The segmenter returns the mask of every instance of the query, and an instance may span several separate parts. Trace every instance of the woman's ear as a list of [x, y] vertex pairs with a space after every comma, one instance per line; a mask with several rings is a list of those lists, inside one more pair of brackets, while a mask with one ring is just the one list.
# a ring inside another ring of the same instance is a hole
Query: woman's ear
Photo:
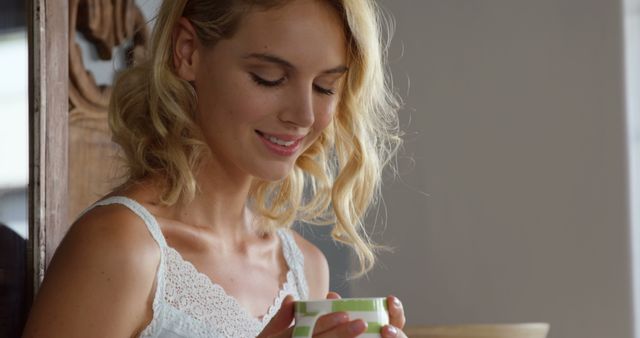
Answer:
[[196, 69], [198, 65], [198, 48], [199, 46], [195, 30], [187, 18], [181, 17], [174, 28], [172, 40], [173, 54], [173, 64], [177, 75], [185, 81], [194, 81], [195, 79]]

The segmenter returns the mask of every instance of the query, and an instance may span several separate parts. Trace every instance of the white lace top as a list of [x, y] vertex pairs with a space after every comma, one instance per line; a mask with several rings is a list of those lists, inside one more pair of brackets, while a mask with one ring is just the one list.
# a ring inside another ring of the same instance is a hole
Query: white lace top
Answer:
[[205, 275], [201, 273], [189, 262], [183, 259], [179, 252], [168, 246], [155, 218], [148, 210], [134, 200], [121, 196], [116, 196], [99, 201], [91, 207], [113, 204], [123, 204], [143, 219], [149, 231], [161, 250], [160, 262], [156, 278], [156, 290], [153, 302], [153, 317], [149, 325], [141, 332], [140, 337], [178, 338], [187, 337], [194, 338], [227, 337], [254, 337], [258, 335], [277, 311], [286, 295], [290, 294], [296, 299], [308, 299], [308, 288], [304, 274], [304, 258], [290, 231], [282, 229], [277, 232], [281, 240], [283, 253], [289, 269], [286, 280], [267, 313], [260, 319], [254, 317], [243, 308], [236, 299], [226, 294], [222, 287], [214, 283]]

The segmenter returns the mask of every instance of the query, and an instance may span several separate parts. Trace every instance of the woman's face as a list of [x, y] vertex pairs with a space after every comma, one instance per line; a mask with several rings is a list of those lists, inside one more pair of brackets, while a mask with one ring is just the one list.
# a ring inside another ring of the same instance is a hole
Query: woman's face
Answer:
[[264, 11], [255, 10], [244, 17], [232, 39], [220, 40], [215, 46], [199, 50], [194, 82], [198, 98], [197, 120], [220, 168], [249, 175], [267, 180], [278, 180], [289, 174], [298, 158], [317, 138], [333, 118], [339, 99], [346, 67], [346, 42], [343, 25], [337, 11], [325, 1], [311, 0], [294, 0], [283, 7]]

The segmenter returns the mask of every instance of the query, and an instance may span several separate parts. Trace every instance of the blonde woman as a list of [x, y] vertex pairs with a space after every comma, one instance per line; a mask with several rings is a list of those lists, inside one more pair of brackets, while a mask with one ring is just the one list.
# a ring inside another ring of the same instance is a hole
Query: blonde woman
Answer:
[[[329, 292], [327, 260], [319, 250], [289, 228], [294, 221], [333, 225], [333, 238], [351, 245], [361, 262], [361, 274], [374, 265], [374, 247], [361, 226], [364, 213], [379, 193], [381, 170], [399, 145], [395, 102], [386, 85], [380, 37], [380, 20], [373, 0], [166, 0], [159, 11], [148, 60], [121, 74], [114, 87], [109, 119], [114, 141], [121, 146], [128, 174], [127, 182], [91, 207], [74, 223], [56, 253], [32, 309], [24, 336], [38, 337], [290, 337], [293, 317], [292, 299], [319, 299], [338, 296]], [[350, 319], [343, 312], [323, 316], [315, 330], [315, 337], [356, 337], [366, 330], [366, 322]], [[392, 324], [381, 329], [384, 337], [403, 337], [404, 313], [398, 299], [388, 296]]]

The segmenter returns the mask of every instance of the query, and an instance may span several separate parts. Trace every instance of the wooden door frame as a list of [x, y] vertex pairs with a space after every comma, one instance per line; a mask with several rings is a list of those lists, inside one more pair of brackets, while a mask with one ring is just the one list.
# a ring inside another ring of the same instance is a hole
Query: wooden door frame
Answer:
[[68, 0], [28, 0], [29, 85], [29, 241], [27, 259], [28, 273], [27, 304], [30, 304], [44, 276], [45, 271], [55, 249], [66, 231], [68, 224], [67, 214], [68, 184], [68, 34]]

